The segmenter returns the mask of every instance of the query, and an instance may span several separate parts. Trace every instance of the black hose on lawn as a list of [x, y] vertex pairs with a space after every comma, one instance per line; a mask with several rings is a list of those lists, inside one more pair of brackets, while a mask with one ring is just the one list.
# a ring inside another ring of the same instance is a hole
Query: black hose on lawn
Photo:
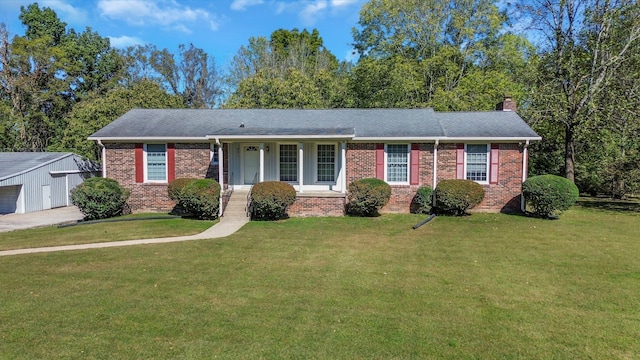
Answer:
[[436, 217], [436, 214], [431, 214], [428, 218], [413, 226], [413, 227], [411, 228], [416, 229], [432, 220], [432, 219]]

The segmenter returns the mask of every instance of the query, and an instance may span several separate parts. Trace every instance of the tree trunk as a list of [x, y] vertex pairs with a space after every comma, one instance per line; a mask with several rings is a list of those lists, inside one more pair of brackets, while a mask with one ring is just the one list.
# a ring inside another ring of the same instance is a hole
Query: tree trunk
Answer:
[[574, 128], [570, 125], [566, 125], [565, 128], [565, 177], [571, 181], [575, 183], [575, 166], [574, 143]]

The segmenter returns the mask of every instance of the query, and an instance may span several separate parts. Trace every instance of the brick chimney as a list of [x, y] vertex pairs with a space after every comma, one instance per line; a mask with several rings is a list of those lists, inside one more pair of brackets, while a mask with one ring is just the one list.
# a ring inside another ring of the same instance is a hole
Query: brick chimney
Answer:
[[517, 105], [515, 101], [513, 100], [511, 96], [505, 95], [504, 100], [496, 105], [496, 110], [501, 111], [511, 111], [516, 112], [517, 110]]

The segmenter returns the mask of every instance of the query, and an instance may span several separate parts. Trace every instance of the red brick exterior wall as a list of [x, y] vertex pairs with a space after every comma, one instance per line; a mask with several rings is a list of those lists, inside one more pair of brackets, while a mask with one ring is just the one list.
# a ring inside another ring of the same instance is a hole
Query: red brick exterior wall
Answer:
[[376, 178], [376, 143], [348, 143], [346, 151], [346, 180], [347, 186], [354, 181], [363, 178]]
[[[422, 143], [419, 147], [419, 185], [391, 185], [392, 190], [392, 194], [388, 204], [380, 211], [384, 213], [404, 213], [409, 212], [409, 207], [414, 196], [418, 188], [422, 185], [431, 185], [433, 181], [433, 144]], [[347, 186], [352, 182], [358, 179], [376, 177], [376, 155], [375, 151], [376, 147], [376, 143], [352, 143], [347, 145], [347, 150], [346, 157], [347, 167], [346, 171], [347, 177]]]
[[[106, 143], [106, 159], [107, 177], [115, 179], [124, 187], [130, 189], [131, 193], [128, 204], [133, 211], [168, 211], [176, 204], [167, 197], [167, 184], [148, 183], [136, 183], [134, 143]], [[485, 199], [475, 210], [488, 212], [509, 211], [519, 211], [520, 201], [522, 170], [522, 149], [516, 144], [499, 144], [499, 169], [498, 184], [483, 185], [486, 192]], [[218, 166], [210, 166], [210, 143], [175, 143], [175, 169], [176, 177], [212, 178], [218, 180]], [[419, 185], [392, 185], [392, 194], [389, 202], [381, 212], [409, 213], [411, 202], [418, 188], [424, 185], [433, 187], [433, 144], [421, 143], [419, 147]], [[348, 143], [346, 154], [346, 185], [358, 179], [376, 176], [376, 143]], [[320, 197], [300, 196], [289, 209], [290, 216], [343, 216], [346, 197]], [[438, 181], [456, 178], [456, 144], [447, 143], [438, 145], [438, 163], [437, 176]], [[228, 145], [224, 144], [224, 153], [225, 189], [228, 182]]]
[[472, 211], [487, 212], [516, 212], [520, 211], [522, 175], [522, 160], [523, 153], [521, 147], [517, 144], [499, 144], [499, 161], [498, 184], [483, 185], [485, 192], [485, 197], [482, 203]]
[[294, 204], [291, 205], [288, 209], [288, 214], [293, 217], [322, 216], [343, 216], [345, 207], [345, 197], [320, 197], [298, 196]]
[[[517, 144], [499, 144], [499, 159], [498, 184], [484, 184], [485, 198], [482, 203], [472, 210], [479, 212], [516, 212], [520, 210], [520, 200], [522, 176], [522, 148]], [[438, 181], [456, 178], [456, 144], [440, 144], [438, 148], [438, 168], [437, 173]]]
[[[174, 202], [167, 197], [167, 183], [136, 183], [135, 152], [133, 143], [105, 143], [107, 176], [118, 181], [124, 187], [130, 190], [131, 194], [127, 202], [132, 211], [169, 211], [175, 206]], [[205, 178], [209, 171], [209, 143], [197, 143], [191, 144], [175, 143], [175, 168], [176, 178], [184, 177]]]

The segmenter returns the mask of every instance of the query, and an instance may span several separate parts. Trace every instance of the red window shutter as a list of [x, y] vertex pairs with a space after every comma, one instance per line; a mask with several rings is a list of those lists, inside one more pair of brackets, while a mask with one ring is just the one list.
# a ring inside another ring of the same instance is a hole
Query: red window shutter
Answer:
[[174, 181], [175, 177], [175, 144], [173, 143], [168, 143], [167, 146], [167, 166], [168, 182]]
[[135, 182], [140, 183], [144, 182], [144, 169], [143, 148], [143, 144], [141, 143], [136, 143], [135, 146]]
[[465, 179], [464, 168], [464, 156], [465, 158], [464, 144], [457, 144], [456, 155], [456, 179]]
[[410, 185], [418, 185], [420, 176], [419, 172], [420, 156], [420, 144], [411, 144], [411, 149], [410, 160], [411, 164], [410, 169]]
[[490, 184], [497, 184], [498, 182], [499, 164], [499, 144], [491, 144], [490, 161]]
[[376, 178], [383, 180], [384, 180], [384, 144], [380, 143], [376, 145]]

